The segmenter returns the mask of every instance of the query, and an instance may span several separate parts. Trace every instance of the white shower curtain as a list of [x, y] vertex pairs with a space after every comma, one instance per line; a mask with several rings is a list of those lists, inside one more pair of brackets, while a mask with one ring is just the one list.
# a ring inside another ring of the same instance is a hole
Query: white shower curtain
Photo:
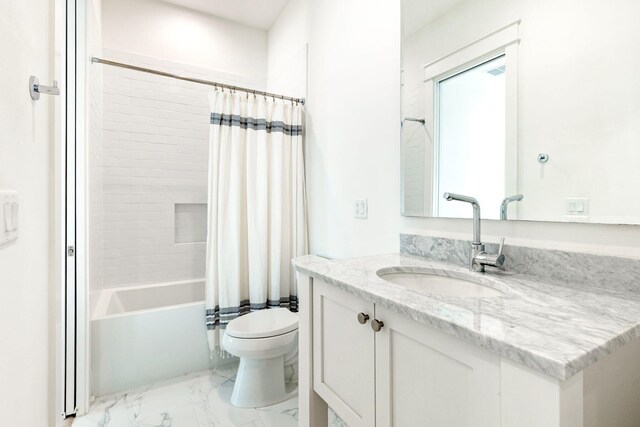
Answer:
[[222, 355], [227, 354], [220, 349], [221, 336], [228, 322], [251, 311], [275, 307], [285, 307], [297, 312], [297, 292], [291, 259], [307, 253], [307, 237], [302, 134], [303, 105], [249, 94], [214, 91], [209, 96], [211, 110], [210, 123], [208, 221], [206, 261], [206, 323], [210, 348]]

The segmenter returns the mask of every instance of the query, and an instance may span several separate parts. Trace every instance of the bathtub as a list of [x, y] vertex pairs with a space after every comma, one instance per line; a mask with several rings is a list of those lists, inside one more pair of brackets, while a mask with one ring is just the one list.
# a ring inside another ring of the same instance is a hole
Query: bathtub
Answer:
[[91, 296], [95, 301], [91, 318], [91, 395], [98, 396], [209, 368], [209, 351], [206, 336], [204, 298], [205, 300], [204, 280], [189, 280], [147, 285], [143, 285], [101, 290]]

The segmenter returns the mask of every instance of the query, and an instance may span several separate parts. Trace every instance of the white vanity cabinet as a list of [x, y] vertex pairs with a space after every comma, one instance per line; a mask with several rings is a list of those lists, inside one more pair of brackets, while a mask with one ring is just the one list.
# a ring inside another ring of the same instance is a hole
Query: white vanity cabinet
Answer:
[[497, 355], [442, 333], [382, 307], [375, 305], [375, 319], [383, 322], [383, 327], [375, 335], [376, 420], [376, 427], [408, 426], [417, 425], [415, 420], [420, 420], [420, 426], [467, 426], [492, 427], [500, 425], [500, 359]]
[[[300, 287], [299, 358], [300, 369], [299, 386], [300, 427], [327, 427], [327, 410], [329, 406], [351, 427], [486, 427], [571, 427], [608, 425], [604, 421], [619, 413], [624, 414], [620, 426], [633, 426], [637, 405], [614, 403], [609, 409], [587, 406], [588, 402], [601, 400], [612, 393], [610, 385], [616, 383], [624, 389], [632, 388], [639, 376], [638, 369], [629, 370], [630, 363], [621, 364], [610, 357], [564, 381], [546, 375], [473, 344], [421, 323], [318, 279], [299, 274]], [[620, 352], [631, 359], [640, 354], [640, 343]], [[372, 326], [372, 322], [382, 322], [377, 333]], [[620, 367], [627, 366], [627, 378]]]
[[[314, 390], [352, 427], [367, 427], [416, 426], [416, 420], [421, 420], [419, 425], [432, 426], [495, 426], [500, 424], [500, 358], [496, 355], [427, 327], [391, 311], [363, 300], [335, 287], [319, 281], [314, 281], [313, 300], [313, 368]], [[372, 327], [373, 321], [382, 326], [376, 333]]]
[[[308, 256], [297, 260], [299, 300], [299, 427], [327, 427], [329, 406], [352, 427], [640, 427], [640, 338], [632, 320], [607, 334], [587, 317], [590, 313], [566, 298], [569, 290], [536, 282], [531, 284], [513, 279], [504, 285], [513, 286], [511, 295], [493, 308], [489, 305], [476, 313], [466, 327], [450, 315], [465, 313], [436, 298], [423, 297], [400, 286], [377, 278], [378, 271], [399, 265], [425, 269], [434, 268], [430, 261], [396, 255], [334, 261]], [[617, 298], [615, 294], [602, 299], [610, 311], [618, 307], [627, 307], [615, 321], [634, 317], [638, 306]], [[559, 310], [566, 306], [581, 319], [579, 324], [569, 324], [553, 318], [564, 319]], [[523, 304], [534, 304], [537, 311], [520, 313]], [[570, 295], [583, 299], [585, 293], [571, 290]], [[588, 308], [592, 290], [585, 300], [579, 300]], [[624, 345], [607, 348], [624, 339]], [[545, 308], [544, 301], [556, 304]], [[451, 272], [462, 274], [455, 266]]]
[[[315, 281], [313, 296], [313, 377], [315, 391], [352, 427], [366, 427], [375, 425], [375, 339], [374, 332], [369, 325], [374, 313], [374, 305], [348, 293], [319, 281]], [[358, 316], [361, 312], [361, 319], [364, 323], [358, 322]]]

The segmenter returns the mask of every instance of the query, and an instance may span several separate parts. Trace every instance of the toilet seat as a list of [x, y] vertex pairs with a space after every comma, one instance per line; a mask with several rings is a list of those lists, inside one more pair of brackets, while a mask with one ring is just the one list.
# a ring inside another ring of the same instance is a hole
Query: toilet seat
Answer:
[[227, 326], [225, 333], [233, 338], [246, 339], [257, 339], [274, 337], [298, 330], [298, 316], [285, 308], [273, 308], [254, 312], [237, 318], [231, 321]]
[[257, 358], [261, 359], [266, 358], [281, 356], [289, 352], [296, 341], [297, 335], [297, 331], [290, 332], [273, 337], [249, 339], [234, 337], [228, 334], [224, 334], [222, 345], [225, 350], [231, 354], [241, 357]]

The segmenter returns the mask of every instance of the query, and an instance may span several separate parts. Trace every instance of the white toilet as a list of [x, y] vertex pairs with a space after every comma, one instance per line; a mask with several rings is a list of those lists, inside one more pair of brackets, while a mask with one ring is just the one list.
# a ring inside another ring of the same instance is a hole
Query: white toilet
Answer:
[[223, 348], [229, 353], [240, 358], [240, 364], [230, 402], [237, 407], [260, 407], [282, 402], [295, 395], [297, 391], [289, 381], [288, 386], [294, 390], [287, 390], [285, 379], [296, 381], [298, 345], [297, 339], [298, 329], [298, 316], [284, 307], [258, 311], [237, 318], [228, 323], [222, 342]]

